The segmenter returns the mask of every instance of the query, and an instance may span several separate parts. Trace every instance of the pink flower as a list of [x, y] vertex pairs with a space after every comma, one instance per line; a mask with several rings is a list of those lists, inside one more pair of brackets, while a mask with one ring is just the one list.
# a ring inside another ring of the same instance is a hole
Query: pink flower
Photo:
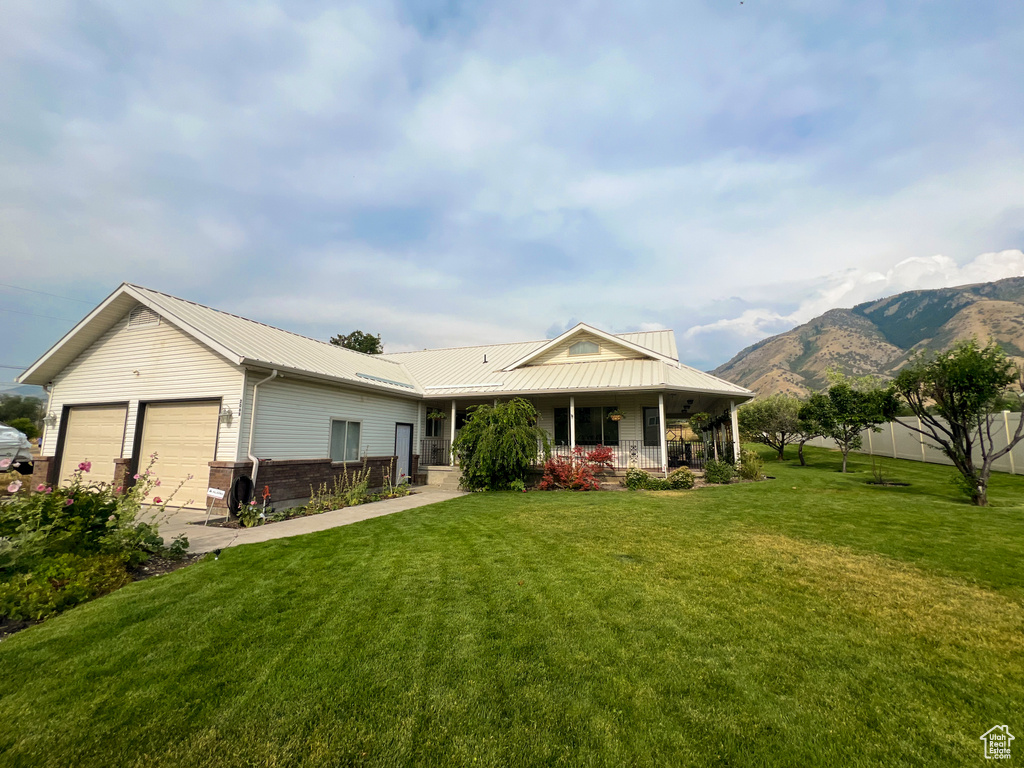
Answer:
[[163, 503], [162, 502], [162, 499], [159, 497], [154, 497], [154, 503], [159, 504]]
[[12, 459], [8, 458], [0, 459], [0, 469], [6, 469], [12, 465]]
[[158, 487], [161, 485], [161, 481], [158, 479], [157, 479], [154, 484], [154, 485]]
[[140, 479], [140, 474], [136, 473], [135, 475], [134, 473], [133, 479], [137, 480]]
[[43, 492], [46, 488], [45, 484], [39, 484], [36, 488], [37, 493], [38, 492]]
[[69, 506], [73, 504], [75, 500], [71, 497], [69, 497], [65, 500], [64, 504], [65, 506]]
[[116, 493], [120, 494], [123, 490], [123, 486], [118, 486], [115, 491]]
[[116, 516], [112, 514], [108, 517], [108, 521], [114, 521], [116, 520]]
[[52, 493], [53, 490], [52, 487], [47, 486], [45, 490], [45, 493], [48, 494]]
[[22, 482], [18, 480], [14, 480], [16, 481], [11, 482], [7, 487], [8, 492], [12, 493], [16, 493], [22, 486]]
[[78, 465], [78, 469], [83, 472], [87, 473], [91, 471], [91, 462], [85, 461]]

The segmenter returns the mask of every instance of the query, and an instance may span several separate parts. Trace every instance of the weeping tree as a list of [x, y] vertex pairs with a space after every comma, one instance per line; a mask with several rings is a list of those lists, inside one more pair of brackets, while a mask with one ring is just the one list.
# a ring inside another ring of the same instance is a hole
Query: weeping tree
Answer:
[[801, 403], [797, 398], [779, 393], [768, 397], [759, 398], [744, 404], [738, 410], [738, 420], [741, 437], [746, 441], [764, 444], [778, 452], [778, 460], [783, 460], [785, 446], [799, 440], [801, 428], [799, 414]]
[[469, 490], [508, 490], [515, 481], [524, 481], [529, 468], [538, 463], [538, 455], [543, 451], [545, 460], [550, 454], [550, 444], [547, 434], [537, 426], [538, 413], [531, 403], [521, 398], [515, 398], [509, 401], [495, 405], [482, 405], [471, 408], [466, 422], [457, 436], [452, 449], [462, 471], [461, 485]]
[[894, 388], [917, 418], [920, 425], [897, 418], [898, 423], [933, 440], [960, 473], [960, 485], [975, 506], [988, 506], [987, 489], [993, 462], [1005, 455], [1024, 437], [1024, 417], [1020, 420], [1014, 433], [1005, 435], [1006, 446], [997, 449], [995, 439], [1001, 430], [999, 424], [993, 435], [993, 425], [1002, 418], [998, 415], [1009, 398], [1021, 403], [1024, 386], [1024, 372], [992, 339], [982, 348], [975, 339], [957, 345], [951, 350], [930, 357], [920, 353], [895, 379]]

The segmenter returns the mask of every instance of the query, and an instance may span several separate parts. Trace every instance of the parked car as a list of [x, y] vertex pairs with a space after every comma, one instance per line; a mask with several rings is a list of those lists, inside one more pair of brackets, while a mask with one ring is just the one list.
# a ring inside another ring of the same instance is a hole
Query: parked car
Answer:
[[31, 444], [25, 434], [5, 424], [0, 423], [0, 461], [8, 459], [17, 464], [12, 470], [23, 474], [31, 474], [32, 470], [33, 456], [31, 449]]

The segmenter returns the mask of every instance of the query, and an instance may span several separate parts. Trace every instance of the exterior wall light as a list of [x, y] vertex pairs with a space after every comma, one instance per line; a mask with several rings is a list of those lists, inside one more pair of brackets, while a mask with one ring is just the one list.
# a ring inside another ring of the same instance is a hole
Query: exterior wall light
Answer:
[[229, 407], [225, 406], [221, 410], [219, 414], [219, 420], [221, 424], [226, 425], [230, 425], [234, 416], [233, 412]]
[[43, 423], [46, 428], [53, 428], [57, 423], [57, 416], [50, 410], [43, 419]]

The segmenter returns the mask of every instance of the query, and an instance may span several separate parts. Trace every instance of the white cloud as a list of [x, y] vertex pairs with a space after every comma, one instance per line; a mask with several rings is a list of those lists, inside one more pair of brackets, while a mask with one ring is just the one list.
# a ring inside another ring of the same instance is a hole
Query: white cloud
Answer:
[[[781, 312], [765, 307], [749, 308], [735, 316], [687, 328], [682, 334], [683, 346], [700, 344], [700, 336], [725, 332], [733, 336], [740, 347], [767, 336], [783, 332], [806, 322], [833, 308], [848, 308], [861, 303], [907, 291], [940, 288], [983, 282], [1024, 275], [1024, 253], [1020, 249], [981, 254], [961, 266], [950, 258], [941, 254], [903, 259], [884, 272], [851, 269], [822, 276], [812, 281], [815, 286], [793, 312]], [[784, 288], [779, 293], [789, 293]]]

